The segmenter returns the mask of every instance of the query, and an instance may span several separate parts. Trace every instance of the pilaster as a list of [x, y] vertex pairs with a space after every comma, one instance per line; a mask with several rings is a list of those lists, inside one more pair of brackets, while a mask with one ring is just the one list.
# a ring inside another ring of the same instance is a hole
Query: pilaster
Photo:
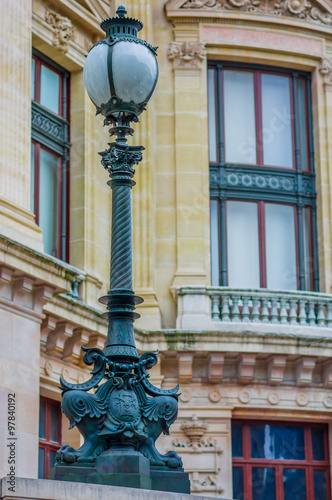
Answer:
[[2, 82], [0, 94], [0, 124], [2, 132], [0, 138], [0, 174], [1, 178], [0, 191], [0, 233], [37, 250], [43, 250], [41, 233], [34, 220], [34, 216], [30, 210], [30, 176], [31, 148], [30, 144], [31, 116], [31, 33], [32, 3], [24, 0], [4, 0], [0, 5], [1, 22], [1, 68]]
[[[161, 327], [161, 320], [160, 311], [155, 289], [154, 275], [155, 265], [155, 189], [155, 153], [154, 149], [156, 144], [154, 99], [151, 99], [145, 112], [140, 115], [140, 122], [134, 126], [135, 132], [133, 137], [129, 142], [133, 145], [143, 145], [145, 149], [142, 162], [137, 166], [134, 179], [137, 184], [132, 191], [133, 235], [133, 267], [134, 277], [133, 286], [136, 294], [142, 297], [144, 301], [142, 305], [137, 308], [142, 317], [135, 322], [139, 328], [156, 329]], [[153, 46], [153, 23], [151, 6], [149, 1], [141, 0], [130, 0], [125, 5], [129, 16], [141, 20], [144, 26], [138, 37], [149, 41]]]
[[173, 280], [172, 287], [188, 284], [197, 285], [206, 285], [209, 281], [209, 197], [207, 112], [206, 67], [206, 56], [204, 44], [200, 42], [199, 31], [199, 24], [176, 28], [174, 32], [174, 41], [169, 45], [168, 56], [173, 63], [174, 91], [175, 145], [176, 220], [176, 236], [177, 268]]

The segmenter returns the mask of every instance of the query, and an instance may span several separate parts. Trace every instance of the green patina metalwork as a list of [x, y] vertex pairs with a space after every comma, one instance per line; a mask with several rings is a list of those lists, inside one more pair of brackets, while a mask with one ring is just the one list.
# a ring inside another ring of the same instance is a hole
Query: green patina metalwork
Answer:
[[[150, 384], [148, 372], [157, 362], [157, 353], [145, 353], [139, 357], [135, 346], [134, 320], [140, 316], [134, 311], [137, 304], [144, 300], [135, 296], [133, 291], [132, 252], [131, 190], [135, 184], [132, 179], [135, 172], [133, 167], [141, 161], [143, 146], [128, 146], [126, 136], [132, 134], [131, 122], [137, 121], [137, 111], [130, 114], [109, 108], [105, 124], [113, 124], [109, 134], [116, 136], [115, 142], [110, 143], [108, 149], [100, 153], [103, 165], [110, 175], [109, 184], [112, 190], [112, 231], [110, 288], [107, 295], [98, 300], [107, 306], [107, 312], [103, 315], [108, 321], [108, 332], [104, 350], [95, 348], [85, 349], [84, 362], [89, 366], [93, 365], [91, 379], [81, 384], [70, 384], [61, 378], [62, 400], [62, 409], [70, 421], [70, 427], [77, 426], [86, 441], [78, 450], [64, 444], [57, 454], [57, 465], [65, 467], [96, 463], [97, 456], [103, 458], [118, 455], [121, 450], [134, 456], [138, 454], [148, 459], [152, 467], [161, 466], [166, 470], [181, 471], [182, 463], [181, 459], [173, 450], [164, 455], [158, 452], [155, 446], [155, 442], [162, 432], [168, 435], [170, 425], [176, 420], [178, 408], [178, 386], [169, 390], [160, 389]], [[118, 8], [119, 17], [102, 22], [102, 26], [108, 33], [119, 26], [127, 30], [129, 38], [135, 36], [134, 31], [143, 27], [139, 21], [124, 18], [124, 8]]]

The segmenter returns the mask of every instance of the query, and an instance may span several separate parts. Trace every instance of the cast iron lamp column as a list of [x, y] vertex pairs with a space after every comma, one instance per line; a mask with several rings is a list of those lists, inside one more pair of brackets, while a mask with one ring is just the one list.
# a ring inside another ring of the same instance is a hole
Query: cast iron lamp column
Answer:
[[110, 135], [117, 137], [101, 155], [104, 168], [108, 171], [111, 179], [108, 183], [112, 189], [112, 228], [110, 288], [107, 295], [98, 300], [107, 305], [108, 332], [104, 352], [96, 348], [85, 349], [84, 360], [87, 365], [94, 365], [91, 379], [82, 384], [71, 384], [61, 379], [62, 399], [62, 409], [70, 421], [72, 428], [75, 424], [85, 439], [84, 444], [76, 450], [66, 444], [57, 452], [57, 462], [52, 474], [54, 479], [60, 479], [166, 490], [187, 493], [191, 490], [187, 474], [183, 472], [181, 459], [173, 450], [163, 455], [156, 450], [155, 442], [162, 432], [168, 434], [170, 426], [177, 417], [178, 386], [173, 389], [165, 390], [154, 387], [148, 380], [148, 370], [157, 363], [156, 353], [146, 353], [139, 357], [136, 349], [133, 322], [139, 315], [134, 312], [135, 306], [144, 300], [135, 296], [132, 287], [132, 246], [131, 191], [133, 185], [134, 166], [142, 160], [142, 146], [128, 146], [126, 137], [134, 132], [130, 125], [137, 121], [154, 91], [158, 76], [158, 67], [156, 59], [156, 48], [137, 38], [137, 33], [143, 26], [140, 21], [125, 17], [126, 12], [123, 6], [117, 9], [118, 16], [104, 21], [101, 26], [107, 34], [106, 39], [96, 43], [88, 54], [84, 70], [84, 83], [97, 111], [105, 116], [104, 124], [111, 124]]

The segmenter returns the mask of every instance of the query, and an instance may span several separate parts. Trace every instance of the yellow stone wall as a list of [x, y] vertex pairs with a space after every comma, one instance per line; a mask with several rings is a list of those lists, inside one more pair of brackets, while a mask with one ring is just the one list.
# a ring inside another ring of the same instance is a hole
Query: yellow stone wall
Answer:
[[[174, 329], [176, 324], [176, 287], [185, 285], [208, 286], [210, 282], [209, 190], [206, 69], [208, 59], [272, 65], [311, 71], [317, 200], [318, 242], [321, 292], [331, 292], [332, 201], [331, 196], [332, 155], [332, 33], [327, 21], [294, 15], [285, 10], [283, 15], [254, 14], [231, 6], [227, 11], [206, 6], [206, 2], [198, 0], [196, 8], [180, 9], [184, 0], [127, 0], [128, 15], [141, 19], [145, 25], [141, 35], [158, 48], [160, 75], [155, 94], [135, 129], [131, 144], [144, 144], [143, 160], [136, 169], [133, 205], [134, 289], [146, 301], [138, 308], [142, 316], [138, 323], [137, 341], [139, 350], [161, 350], [161, 363], [154, 369], [152, 381], [167, 387], [181, 383], [180, 418], [174, 429], [175, 439], [184, 439], [182, 424], [196, 413], [200, 421], [206, 419], [214, 444], [198, 447], [211, 465], [205, 476], [198, 471], [192, 446], [183, 445], [170, 437], [161, 439], [160, 449], [184, 448], [185, 462], [191, 471], [195, 491], [231, 496], [230, 419], [235, 416], [331, 421], [331, 402], [328, 395], [331, 385], [331, 348], [327, 339], [319, 348], [291, 346], [284, 341], [279, 344], [259, 342], [250, 348], [239, 332], [222, 340], [216, 332], [197, 341], [185, 333], [178, 344], [174, 330], [165, 333], [160, 329]], [[89, 11], [85, 2], [73, 0], [32, 0], [3, 0], [0, 4], [1, 19], [0, 114], [0, 233], [3, 237], [0, 256], [0, 334], [1, 356], [0, 381], [1, 401], [11, 389], [17, 391], [19, 412], [29, 411], [29, 418], [19, 417], [20, 446], [29, 447], [31, 460], [21, 459], [18, 473], [23, 477], [37, 477], [38, 394], [60, 400], [58, 382], [60, 374], [72, 382], [87, 380], [89, 371], [82, 362], [81, 345], [103, 348], [107, 324], [101, 317], [97, 299], [107, 291], [109, 278], [110, 225], [111, 194], [98, 152], [106, 148], [109, 138], [84, 89], [82, 74], [87, 49], [104, 36], [98, 25], [102, 19], [114, 13], [119, 2], [95, 1]], [[71, 72], [70, 237], [70, 267], [42, 254], [42, 235], [30, 210], [30, 188], [31, 82], [30, 77], [31, 45]], [[300, 368], [295, 388], [279, 388], [282, 376], [267, 380], [263, 387], [243, 385], [252, 383], [256, 355], [264, 354], [273, 369], [276, 348], [278, 352], [277, 368], [288, 353]], [[75, 39], [69, 42], [65, 53], [54, 45], [55, 29], [45, 21], [48, 9], [69, 18], [75, 29]], [[222, 389], [220, 374], [224, 353], [233, 349], [238, 379], [226, 390]], [[324, 361], [324, 388], [309, 387], [314, 364], [313, 358]], [[70, 291], [70, 284], [78, 275], [81, 280], [79, 302], [62, 293]], [[63, 424], [63, 439], [77, 447], [80, 439], [76, 431], [67, 432]], [[7, 474], [4, 444], [0, 440], [0, 476]], [[283, 407], [277, 408], [269, 386], [274, 386]], [[0, 437], [4, 432], [2, 414], [0, 414]], [[330, 15], [323, 4], [319, 12]]]

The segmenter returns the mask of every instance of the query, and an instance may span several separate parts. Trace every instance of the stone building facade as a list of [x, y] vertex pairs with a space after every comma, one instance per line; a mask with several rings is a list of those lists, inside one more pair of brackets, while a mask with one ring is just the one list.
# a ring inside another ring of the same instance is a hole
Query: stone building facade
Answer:
[[[159, 350], [160, 362], [151, 376], [153, 383], [168, 387], [181, 384], [179, 415], [170, 435], [160, 439], [160, 450], [176, 449], [191, 475], [192, 493], [257, 500], [261, 498], [322, 500], [331, 498], [332, 344], [332, 236], [332, 4], [330, 0], [127, 0], [127, 14], [144, 22], [142, 37], [158, 47], [159, 79], [157, 90], [136, 128], [132, 143], [145, 145], [144, 160], [136, 170], [133, 194], [134, 253], [134, 289], [144, 300], [136, 326], [137, 347], [140, 351]], [[15, 394], [17, 451], [16, 476], [32, 478], [46, 477], [59, 443], [79, 444], [80, 437], [59, 414], [59, 376], [78, 383], [90, 376], [82, 360], [81, 345], [102, 348], [107, 333], [98, 299], [108, 288], [111, 195], [98, 153], [107, 146], [108, 136], [84, 89], [82, 74], [86, 52], [104, 35], [98, 24], [115, 13], [117, 3], [106, 0], [3, 0], [1, 4], [0, 225], [0, 477], [8, 475], [8, 394]]]

